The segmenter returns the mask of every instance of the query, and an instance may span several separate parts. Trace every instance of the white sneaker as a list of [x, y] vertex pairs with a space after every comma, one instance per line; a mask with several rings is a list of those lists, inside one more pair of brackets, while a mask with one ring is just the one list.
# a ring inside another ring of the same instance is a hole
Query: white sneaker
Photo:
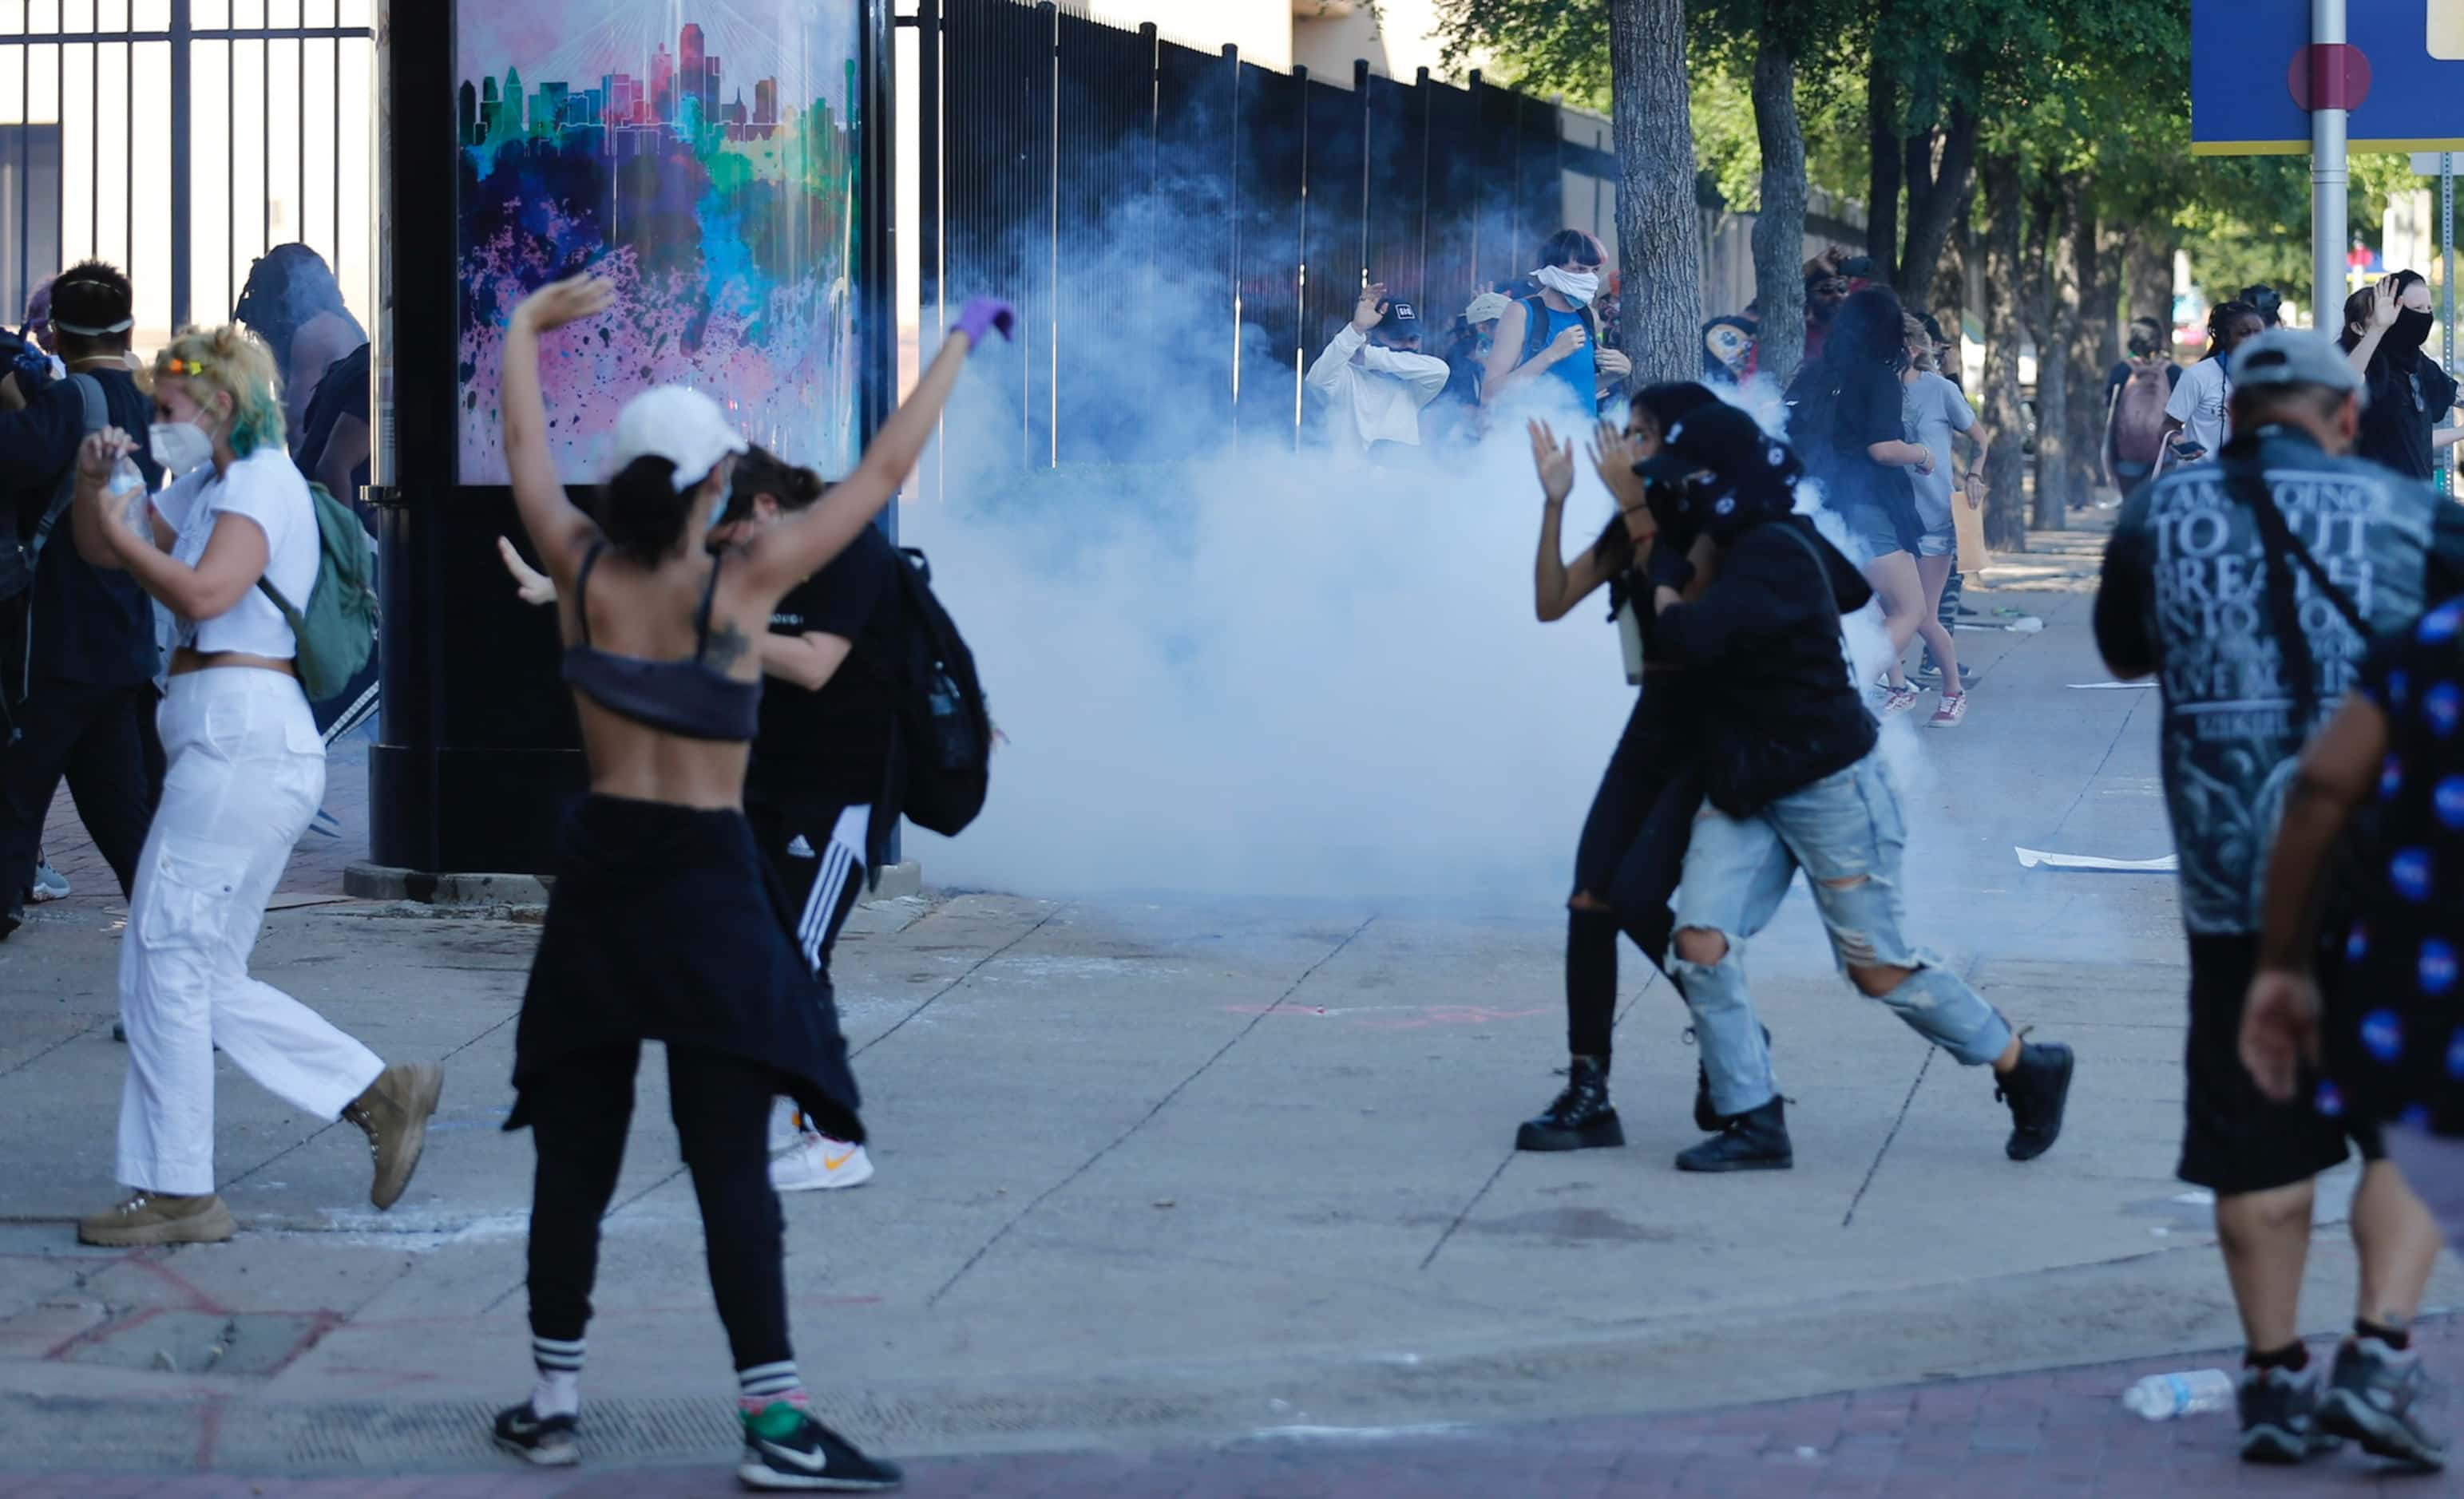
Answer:
[[769, 1167], [774, 1189], [782, 1192], [846, 1188], [862, 1184], [872, 1177], [873, 1169], [864, 1146], [807, 1132], [796, 1144], [773, 1155]]
[[70, 882], [48, 864], [47, 858], [38, 858], [30, 897], [33, 902], [40, 903], [59, 900], [72, 894]]

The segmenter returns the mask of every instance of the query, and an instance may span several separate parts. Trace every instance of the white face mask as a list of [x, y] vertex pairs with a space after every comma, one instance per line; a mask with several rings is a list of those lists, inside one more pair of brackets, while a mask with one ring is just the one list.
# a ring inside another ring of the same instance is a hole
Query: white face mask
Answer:
[[1555, 291], [1578, 308], [1587, 306], [1596, 297], [1600, 285], [1600, 278], [1596, 272], [1587, 270], [1572, 271], [1557, 267], [1547, 267], [1533, 272], [1533, 278], [1538, 284]]
[[155, 462], [173, 477], [181, 477], [209, 463], [213, 456], [213, 441], [194, 424], [183, 422], [156, 422], [149, 427], [149, 450]]

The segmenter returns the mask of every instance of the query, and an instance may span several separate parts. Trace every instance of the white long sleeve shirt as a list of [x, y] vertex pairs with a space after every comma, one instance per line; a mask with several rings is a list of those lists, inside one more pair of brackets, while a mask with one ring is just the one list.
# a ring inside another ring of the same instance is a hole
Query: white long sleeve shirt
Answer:
[[1347, 322], [1309, 370], [1305, 385], [1329, 404], [1329, 425], [1338, 445], [1361, 450], [1379, 441], [1417, 445], [1420, 442], [1419, 413], [1443, 390], [1450, 373], [1444, 359], [1370, 345], [1367, 337]]

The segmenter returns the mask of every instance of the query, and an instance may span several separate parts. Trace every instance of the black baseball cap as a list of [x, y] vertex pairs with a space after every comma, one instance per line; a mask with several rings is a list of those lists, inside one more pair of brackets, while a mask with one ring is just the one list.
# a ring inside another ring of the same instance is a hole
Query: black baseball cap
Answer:
[[1639, 475], [1675, 485], [1699, 472], [1711, 472], [1725, 489], [1763, 491], [1788, 489], [1801, 472], [1801, 465], [1786, 444], [1764, 433], [1752, 416], [1738, 407], [1716, 402], [1691, 409], [1664, 429], [1661, 453], [1636, 467]]
[[1398, 298], [1389, 300], [1386, 311], [1376, 327], [1377, 331], [1397, 337], [1419, 337], [1422, 331], [1421, 319], [1414, 304]]

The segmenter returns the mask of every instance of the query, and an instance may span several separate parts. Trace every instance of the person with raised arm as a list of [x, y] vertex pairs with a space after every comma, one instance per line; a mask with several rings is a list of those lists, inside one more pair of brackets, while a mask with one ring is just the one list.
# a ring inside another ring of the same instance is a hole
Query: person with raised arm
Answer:
[[561, 600], [564, 681], [573, 690], [591, 783], [562, 829], [554, 891], [517, 1026], [511, 1128], [532, 1127], [538, 1158], [527, 1267], [536, 1381], [530, 1398], [496, 1417], [496, 1443], [535, 1464], [576, 1463], [579, 1383], [603, 1218], [621, 1166], [642, 1042], [666, 1043], [672, 1116], [703, 1216], [712, 1287], [737, 1366], [744, 1445], [737, 1476], [754, 1489], [885, 1490], [902, 1482], [898, 1468], [865, 1454], [814, 1419], [788, 1338], [780, 1206], [767, 1170], [770, 1098], [782, 1092], [832, 1137], [862, 1142], [857, 1093], [833, 1009], [820, 993], [743, 810], [743, 787], [760, 698], [760, 639], [781, 597], [844, 550], [894, 494], [925, 446], [970, 350], [1016, 322], [1007, 303], [975, 298], [908, 401], [884, 424], [853, 472], [816, 504], [737, 547], [706, 550], [745, 442], [708, 396], [671, 385], [642, 392], [618, 416], [613, 462], [594, 517], [573, 505], [549, 451], [540, 374], [541, 336], [609, 310], [613, 286], [585, 274], [542, 287], [515, 309], [505, 337], [499, 388], [506, 455], [517, 511]]

